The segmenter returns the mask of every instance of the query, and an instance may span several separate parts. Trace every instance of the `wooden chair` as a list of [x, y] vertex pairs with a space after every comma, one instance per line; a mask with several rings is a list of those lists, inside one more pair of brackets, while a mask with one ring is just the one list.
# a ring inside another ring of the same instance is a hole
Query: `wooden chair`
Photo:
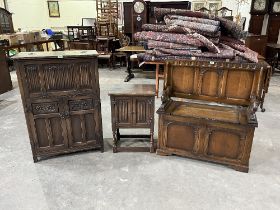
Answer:
[[221, 7], [221, 8], [215, 11], [215, 15], [218, 16], [220, 16], [227, 19], [233, 20], [232, 10], [231, 10], [226, 7]]
[[203, 12], [204, 13], [208, 13], [209, 14], [211, 12], [208, 8], [204, 7], [201, 8], [195, 11]]

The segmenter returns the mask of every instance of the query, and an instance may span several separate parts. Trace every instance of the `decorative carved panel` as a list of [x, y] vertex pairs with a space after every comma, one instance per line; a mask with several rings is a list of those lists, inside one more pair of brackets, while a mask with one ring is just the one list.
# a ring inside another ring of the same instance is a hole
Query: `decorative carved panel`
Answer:
[[81, 100], [69, 101], [70, 112], [71, 111], [75, 111], [86, 110], [93, 109], [94, 107], [93, 99], [85, 99]]
[[57, 103], [41, 103], [39, 104], [32, 104], [32, 108], [33, 112], [35, 115], [38, 114], [43, 114], [54, 113], [58, 113], [58, 107]]

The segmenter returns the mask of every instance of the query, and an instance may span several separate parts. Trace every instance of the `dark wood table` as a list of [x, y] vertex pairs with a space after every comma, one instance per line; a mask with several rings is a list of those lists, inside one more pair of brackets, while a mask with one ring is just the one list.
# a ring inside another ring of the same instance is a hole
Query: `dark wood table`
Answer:
[[[154, 120], [155, 98], [155, 85], [126, 85], [126, 88], [116, 88], [108, 93], [109, 94], [111, 101], [112, 133], [113, 131], [113, 152], [124, 151], [129, 151], [142, 152], [146, 151], [155, 152], [154, 136], [153, 138], [154, 130]], [[121, 147], [119, 144], [120, 138], [150, 138], [150, 147]], [[119, 129], [128, 128], [134, 129], [137, 128], [143, 128], [150, 129], [150, 135], [120, 135]]]
[[[274, 43], [268, 43], [267, 46], [269, 48], [272, 50], [273, 50], [278, 54], [277, 59], [274, 64], [274, 61], [272, 66], [273, 68], [273, 72], [275, 72], [275, 67], [278, 67], [280, 62], [280, 44]], [[279, 72], [280, 72], [280, 71], [276, 71]]]
[[[37, 46], [37, 47], [43, 44], [46, 44], [47, 51], [49, 51], [49, 43], [55, 43], [55, 51], [59, 50], [58, 49], [56, 43], [63, 43], [63, 40], [43, 40], [45, 41], [40, 41], [25, 43], [13, 45], [7, 46], [2, 46], [1, 45], [0, 50], [2, 50], [6, 51], [6, 54], [9, 55], [9, 50], [16, 49], [17, 49], [19, 53], [20, 52], [22, 51], [22, 48], [26, 48], [25, 49], [32, 45]], [[64, 50], [64, 44], [62, 44], [62, 49], [60, 50]]]
[[122, 52], [126, 53], [127, 63], [127, 69], [128, 75], [126, 77], [124, 81], [126, 82], [130, 81], [133, 77], [134, 79], [134, 75], [131, 70], [131, 63], [130, 56], [134, 53], [138, 53], [145, 52], [145, 50], [143, 46], [126, 46], [119, 49], [115, 49], [117, 50], [115, 51]]

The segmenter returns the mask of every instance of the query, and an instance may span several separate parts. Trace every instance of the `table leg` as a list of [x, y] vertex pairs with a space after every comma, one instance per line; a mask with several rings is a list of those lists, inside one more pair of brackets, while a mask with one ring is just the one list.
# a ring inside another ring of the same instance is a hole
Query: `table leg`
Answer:
[[113, 129], [113, 153], [117, 153], [117, 130]]
[[127, 70], [128, 74], [125, 79], [124, 81], [127, 82], [131, 80], [133, 77], [134, 79], [134, 75], [131, 70], [131, 62], [130, 57], [132, 54], [132, 52], [128, 52], [126, 53], [127, 59]]
[[154, 133], [152, 130], [150, 133], [150, 153], [154, 153], [155, 152], [154, 143]]

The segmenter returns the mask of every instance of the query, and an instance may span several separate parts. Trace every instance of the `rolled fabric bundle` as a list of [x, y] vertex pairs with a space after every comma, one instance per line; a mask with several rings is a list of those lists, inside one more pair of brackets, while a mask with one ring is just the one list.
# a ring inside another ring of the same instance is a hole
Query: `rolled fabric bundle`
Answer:
[[206, 52], [201, 53], [187, 50], [182, 50], [166, 49], [163, 48], [159, 49], [155, 49], [151, 52], [148, 53], [157, 56], [165, 56], [169, 55], [180, 56], [184, 56], [199, 57], [223, 59], [234, 59], [235, 55], [235, 54], [234, 50], [230, 49], [223, 49], [219, 50], [222, 52], [218, 53]]
[[215, 33], [211, 33], [204, 31], [191, 29], [187, 27], [184, 27], [176, 25], [165, 25], [149, 24], [146, 24], [142, 25], [142, 30], [145, 31], [149, 31], [162, 32], [171, 33], [186, 34], [195, 33], [195, 32], [207, 37], [208, 38], [218, 38], [221, 36], [221, 32], [219, 31], [218, 31]]
[[247, 37], [248, 33], [249, 32], [243, 31], [243, 29], [238, 24], [230, 20], [220, 17], [216, 17], [215, 19], [219, 21], [222, 29], [222, 35], [225, 32], [233, 37], [237, 39], [245, 39]]
[[161, 48], [173, 49], [184, 50], [199, 50], [198, 47], [193, 46], [189, 45], [173, 43], [169, 42], [165, 42], [152, 40], [148, 40], [147, 45], [148, 49]]
[[138, 32], [134, 34], [134, 36], [135, 40], [140, 41], [146, 41], [151, 40], [169, 42], [181, 44], [186, 44], [199, 47], [204, 47], [208, 48], [208, 50], [212, 52], [218, 53], [220, 52], [218, 48], [210, 41], [208, 39], [201, 35], [196, 33], [194, 34], [186, 34], [188, 35], [180, 34], [172, 34], [172, 36], [171, 37], [169, 33], [158, 32], [154, 32], [150, 31], [149, 32], [143, 31], [142, 32]]
[[230, 49], [234, 50], [235, 54], [247, 60], [248, 61], [255, 62], [253, 63], [258, 63], [258, 53], [250, 49], [245, 46], [243, 47], [241, 46], [237, 47], [237, 45], [232, 43], [224, 43], [226, 42], [219, 44], [222, 46], [226, 49]]
[[158, 19], [162, 19], [166, 15], [177, 15], [184, 16], [201, 18], [210, 19], [218, 21], [220, 21], [220, 25], [222, 29], [222, 34], [229, 34], [233, 37], [237, 39], [245, 39], [248, 33], [242, 30], [241, 26], [240, 26], [236, 23], [230, 20], [220, 17], [215, 17], [205, 13], [199, 12], [195, 12], [187, 10], [181, 9], [160, 8], [159, 8], [154, 8], [154, 13], [156, 18]]
[[209, 20], [209, 15], [205, 13], [200, 12], [196, 12], [188, 10], [182, 9], [164, 8], [156, 8], [155, 6], [154, 11], [154, 16], [159, 20], [163, 20], [163, 17], [166, 15], [177, 15], [193, 17], [202, 18], [208, 18]]
[[142, 30], [147, 31], [163, 32], [170, 33], [187, 34], [192, 33], [192, 30], [188, 28], [174, 25], [163, 25], [149, 24], [145, 24], [142, 26]]
[[191, 22], [195, 22], [200, 23], [211, 25], [218, 26], [220, 25], [220, 21], [218, 21], [210, 19], [202, 18], [190, 17], [186, 16], [172, 15], [168, 15], [166, 16], [170, 18], [168, 19], [174, 19], [183, 20]]
[[210, 25], [202, 23], [196, 22], [187, 21], [178, 19], [170, 19], [169, 16], [165, 16], [164, 19], [166, 24], [175, 25], [186, 27], [191, 29], [194, 30], [204, 31], [208, 33], [217, 33], [220, 29], [220, 27], [215, 25]]
[[165, 61], [182, 60], [191, 60], [208, 61], [212, 61], [210, 60], [217, 61], [225, 61], [225, 59], [215, 58], [196, 57], [188, 56], [176, 56], [172, 55], [162, 56], [161, 57], [155, 56], [151, 54], [143, 53], [139, 53], [141, 54], [137, 54], [137, 56], [138, 60], [142, 62], [145, 61]]

